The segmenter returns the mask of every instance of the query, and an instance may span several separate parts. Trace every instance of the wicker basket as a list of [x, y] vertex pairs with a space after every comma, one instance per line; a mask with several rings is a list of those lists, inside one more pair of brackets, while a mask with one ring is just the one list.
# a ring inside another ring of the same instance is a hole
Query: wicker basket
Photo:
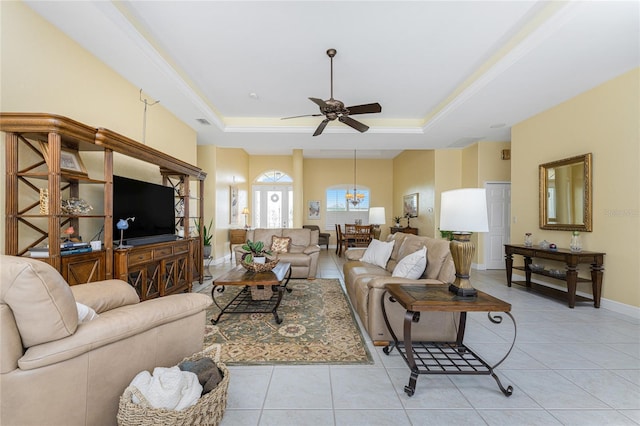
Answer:
[[254, 272], [264, 272], [271, 271], [276, 265], [279, 261], [279, 259], [274, 259], [268, 261], [264, 263], [247, 263], [243, 260], [240, 262], [243, 267], [249, 271]]
[[[250, 290], [251, 294], [252, 300], [270, 300], [274, 292], [271, 285], [266, 286], [251, 286]], [[259, 287], [264, 287], [260, 289]]]
[[[175, 426], [210, 425], [215, 426], [219, 425], [223, 417], [227, 402], [227, 394], [229, 382], [229, 372], [225, 365], [219, 361], [220, 345], [216, 344], [209, 347], [202, 351], [184, 359], [184, 361], [195, 361], [204, 357], [209, 357], [215, 362], [223, 375], [223, 378], [216, 388], [200, 398], [196, 404], [186, 409], [180, 411], [163, 409], [149, 407], [145, 399], [135, 387], [128, 386], [119, 400], [119, 410], [117, 416], [117, 423], [121, 426], [141, 425], [146, 426], [170, 425]], [[141, 400], [141, 404], [136, 404], [131, 401], [134, 393]]]

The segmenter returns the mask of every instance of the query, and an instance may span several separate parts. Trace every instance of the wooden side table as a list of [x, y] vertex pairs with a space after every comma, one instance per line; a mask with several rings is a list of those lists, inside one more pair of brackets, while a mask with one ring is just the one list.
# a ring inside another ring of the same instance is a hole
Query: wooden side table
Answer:
[[[411, 370], [409, 383], [404, 389], [408, 396], [414, 395], [418, 374], [445, 374], [490, 375], [494, 378], [503, 394], [508, 397], [514, 392], [512, 386], [504, 387], [494, 371], [509, 355], [514, 346], [517, 332], [515, 320], [510, 312], [511, 308], [510, 304], [480, 291], [477, 292], [477, 297], [471, 298], [460, 297], [449, 291], [447, 284], [439, 285], [409, 284], [387, 284], [381, 300], [384, 321], [394, 341], [382, 350], [388, 355], [395, 347]], [[510, 348], [504, 357], [492, 366], [463, 344], [467, 312], [479, 312], [488, 312], [488, 319], [496, 325], [502, 322], [502, 317], [491, 312], [503, 312], [512, 320], [514, 327], [514, 336]], [[429, 311], [446, 312], [460, 312], [460, 317], [456, 342], [412, 342], [411, 332], [412, 324], [419, 321], [421, 312]], [[385, 307], [386, 297], [392, 303], [398, 303], [406, 310], [403, 329], [404, 341], [399, 341], [390, 324]]]
[[233, 245], [244, 244], [246, 241], [246, 229], [229, 229], [229, 238], [230, 256], [230, 260], [233, 261]]

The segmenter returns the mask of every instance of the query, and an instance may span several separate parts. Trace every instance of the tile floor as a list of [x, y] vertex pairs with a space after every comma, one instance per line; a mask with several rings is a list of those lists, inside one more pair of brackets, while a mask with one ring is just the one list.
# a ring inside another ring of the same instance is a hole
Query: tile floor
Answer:
[[[583, 303], [570, 310], [564, 302], [506, 286], [505, 271], [473, 271], [471, 279], [475, 287], [512, 304], [512, 311], [517, 323], [517, 341], [512, 353], [496, 371], [503, 384], [514, 386], [513, 396], [505, 398], [490, 376], [419, 376], [414, 397], [408, 397], [403, 390], [409, 379], [409, 371], [396, 351], [387, 357], [380, 347], [374, 347], [365, 332], [375, 364], [355, 366], [326, 365], [292, 366], [230, 366], [231, 377], [227, 408], [221, 426], [252, 425], [306, 426], [327, 425], [395, 425], [640, 425], [640, 319]], [[490, 362], [497, 362], [509, 348], [513, 329], [508, 319], [498, 326], [489, 322], [485, 314], [469, 313], [465, 343]], [[331, 250], [321, 250], [318, 277], [342, 279], [342, 260]], [[231, 267], [230, 263], [209, 266], [214, 278]]]

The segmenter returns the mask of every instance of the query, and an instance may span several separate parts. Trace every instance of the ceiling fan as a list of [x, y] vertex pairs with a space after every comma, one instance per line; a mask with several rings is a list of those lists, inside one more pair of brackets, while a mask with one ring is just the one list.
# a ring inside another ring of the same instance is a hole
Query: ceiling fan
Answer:
[[286, 119], [315, 116], [325, 116], [325, 118], [316, 129], [313, 136], [317, 136], [321, 134], [329, 121], [333, 121], [336, 119], [362, 133], [367, 131], [369, 127], [362, 123], [350, 117], [350, 115], [373, 113], [381, 113], [381, 105], [378, 103], [374, 103], [345, 107], [343, 102], [333, 98], [333, 58], [337, 53], [336, 49], [328, 49], [326, 53], [330, 57], [331, 63], [331, 97], [327, 101], [317, 98], [309, 97], [310, 100], [319, 106], [321, 114], [310, 114], [281, 118]]

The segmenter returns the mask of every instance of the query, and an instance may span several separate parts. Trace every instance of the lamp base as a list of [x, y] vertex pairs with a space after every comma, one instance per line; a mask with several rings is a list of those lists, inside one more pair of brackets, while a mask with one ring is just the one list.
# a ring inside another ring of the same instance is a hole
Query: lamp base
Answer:
[[475, 288], [471, 287], [459, 287], [454, 284], [450, 284], [449, 287], [449, 291], [455, 294], [460, 297], [468, 298], [472, 298], [477, 297], [477, 291]]

